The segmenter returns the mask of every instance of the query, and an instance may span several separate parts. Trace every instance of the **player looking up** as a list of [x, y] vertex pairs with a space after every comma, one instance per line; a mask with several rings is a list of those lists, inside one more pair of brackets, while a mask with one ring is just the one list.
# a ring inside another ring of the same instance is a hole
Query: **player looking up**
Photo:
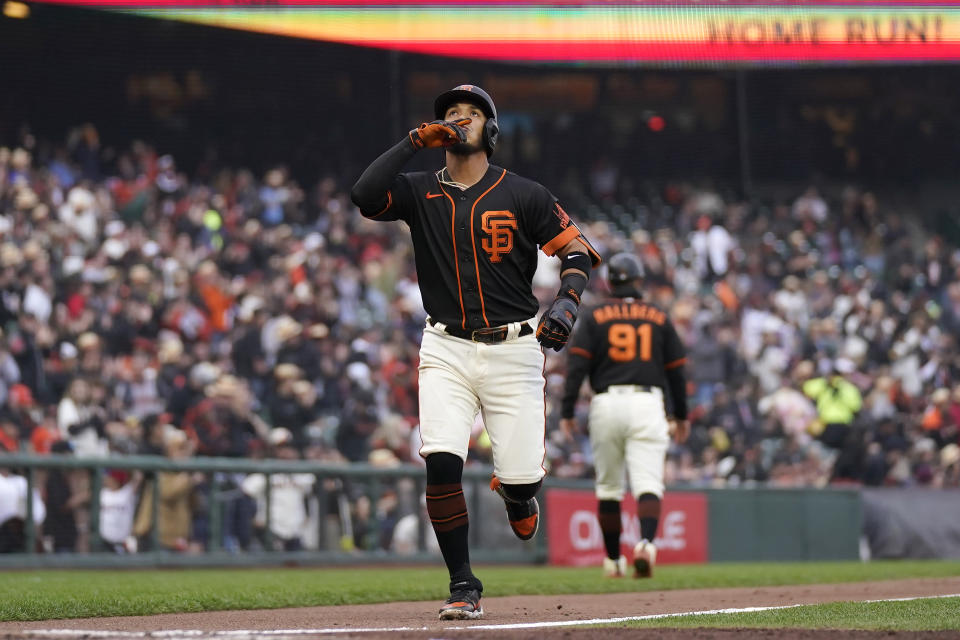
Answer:
[[[504, 500], [511, 527], [520, 539], [531, 539], [538, 529], [539, 507], [535, 497], [544, 477], [544, 355], [541, 347], [562, 350], [577, 318], [579, 301], [592, 269], [601, 259], [547, 188], [489, 163], [499, 136], [496, 108], [490, 96], [476, 85], [461, 85], [435, 98], [434, 121], [422, 124], [375, 160], [361, 175], [350, 195], [364, 217], [380, 221], [404, 220], [411, 232], [418, 278], [428, 318], [421, 343], [419, 373], [420, 455], [425, 457], [427, 509], [450, 575], [450, 597], [440, 609], [440, 619], [469, 619], [483, 616], [480, 601], [483, 586], [470, 567], [468, 547], [468, 514], [462, 488], [462, 473], [472, 425], [479, 410], [492, 444], [494, 475], [491, 486]], [[539, 250], [562, 259], [560, 290], [534, 330], [534, 319], [540, 307], [531, 287]], [[444, 148], [445, 164], [439, 171], [400, 173], [407, 161], [424, 148]]]

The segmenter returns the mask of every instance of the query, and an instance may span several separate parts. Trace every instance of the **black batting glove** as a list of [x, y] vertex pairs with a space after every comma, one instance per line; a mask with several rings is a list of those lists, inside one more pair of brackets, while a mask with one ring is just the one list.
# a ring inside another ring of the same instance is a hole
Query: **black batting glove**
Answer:
[[541, 317], [537, 328], [536, 337], [543, 348], [551, 348], [559, 352], [567, 343], [578, 314], [578, 305], [570, 298], [563, 296], [557, 296]]

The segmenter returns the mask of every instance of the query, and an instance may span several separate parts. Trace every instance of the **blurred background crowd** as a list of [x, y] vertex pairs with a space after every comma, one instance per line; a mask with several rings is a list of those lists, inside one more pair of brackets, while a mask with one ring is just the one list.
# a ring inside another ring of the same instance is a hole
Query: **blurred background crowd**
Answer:
[[[418, 465], [417, 357], [425, 319], [407, 230], [402, 225], [366, 222], [348, 201], [347, 190], [374, 155], [425, 118], [435, 94], [463, 82], [480, 82], [499, 103], [502, 135], [493, 162], [539, 181], [555, 193], [603, 256], [633, 250], [645, 263], [645, 295], [669, 313], [687, 347], [693, 436], [668, 454], [666, 481], [672, 487], [960, 486], [960, 229], [956, 193], [959, 94], [953, 92], [960, 66], [754, 70], [565, 68], [491, 64], [268, 36], [61, 7], [33, 6], [29, 21], [0, 18], [0, 59], [5, 60], [0, 95], [0, 451], [83, 458], [132, 455], [305, 459], [325, 464]], [[269, 532], [262, 474], [218, 476], [226, 548], [324, 548], [411, 551], [418, 546], [418, 493], [403, 483], [374, 495], [344, 479], [275, 474]], [[46, 472], [32, 507], [47, 549], [197, 549], [208, 543], [210, 474], [108, 472], [97, 497], [86, 471]], [[592, 478], [592, 457], [585, 431], [588, 389], [577, 406], [581, 432], [567, 439], [557, 427], [567, 354], [547, 353], [547, 461], [552, 477]], [[27, 480], [15, 470], [0, 468], [0, 552], [22, 547]], [[534, 289], [544, 305], [556, 294], [558, 262], [542, 258]], [[478, 419], [467, 464], [489, 463], [489, 442]], [[590, 281], [586, 304], [606, 295], [602, 268]], [[91, 499], [100, 502], [99, 536], [90, 536]], [[412, 168], [437, 168], [441, 156], [421, 153]], [[159, 538], [149, 534], [156, 508]]]
[[[424, 319], [408, 234], [401, 226], [364, 221], [345, 196], [353, 176], [328, 174], [315, 184], [299, 185], [281, 165], [257, 175], [243, 168], [211, 165], [189, 175], [145, 142], [114, 150], [100, 145], [96, 126], [85, 123], [60, 142], [41, 141], [24, 129], [16, 145], [0, 148], [0, 445], [4, 450], [83, 457], [132, 454], [302, 458], [328, 463], [417, 464], [417, 352]], [[585, 166], [583, 184], [565, 184], [561, 196], [602, 255], [634, 250], [644, 262], [646, 297], [668, 311], [689, 351], [688, 375], [694, 428], [691, 440], [668, 453], [667, 485], [708, 487], [750, 485], [809, 487], [842, 482], [878, 486], [960, 487], [960, 251], [911, 217], [889, 209], [868, 190], [850, 186], [828, 193], [811, 186], [782, 199], [744, 201], [708, 184], [671, 182], [636, 193], [623, 193], [619, 167]], [[585, 434], [567, 440], [556, 426], [567, 355], [548, 353], [548, 472], [559, 477], [592, 477], [591, 454]], [[206, 478], [183, 473], [168, 490], [184, 498], [180, 514], [159, 521], [190, 524], [162, 537], [167, 548], [186, 548], [198, 535], [196, 502]], [[53, 474], [47, 481], [45, 511], [80, 512], [90, 487]], [[235, 479], [238, 519], [254, 524], [263, 477]], [[117, 471], [104, 490], [125, 491], [124, 512], [135, 530], [139, 478]], [[544, 304], [556, 291], [556, 265], [545, 257], [534, 281]], [[389, 549], [392, 529], [381, 536], [362, 531], [342, 544]], [[478, 417], [469, 462], [489, 463], [489, 445]], [[313, 488], [313, 477], [291, 477], [288, 488], [301, 506]], [[361, 505], [347, 490], [348, 508], [359, 523], [380, 505]], [[601, 271], [591, 281], [587, 301], [606, 295]], [[277, 538], [293, 541], [295, 528]]]

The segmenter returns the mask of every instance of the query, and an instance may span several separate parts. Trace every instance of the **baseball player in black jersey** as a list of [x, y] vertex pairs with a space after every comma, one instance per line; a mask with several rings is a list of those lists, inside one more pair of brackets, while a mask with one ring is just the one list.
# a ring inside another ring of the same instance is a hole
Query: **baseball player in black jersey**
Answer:
[[[468, 548], [468, 515], [461, 482], [471, 428], [479, 411], [492, 443], [494, 471], [491, 488], [503, 498], [512, 530], [520, 539], [531, 539], [538, 529], [539, 509], [536, 498], [544, 473], [544, 348], [562, 349], [570, 336], [590, 271], [601, 259], [547, 188], [488, 163], [499, 138], [496, 109], [490, 96], [476, 85], [461, 85], [435, 98], [434, 120], [421, 125], [371, 163], [354, 186], [350, 195], [364, 217], [380, 221], [402, 220], [409, 226], [427, 320], [420, 349], [419, 388], [421, 455], [426, 459], [428, 512], [450, 575], [450, 597], [440, 609], [440, 619], [466, 619], [482, 617], [480, 598], [483, 587], [470, 568]], [[539, 304], [531, 289], [539, 250], [562, 259], [560, 291], [533, 329]], [[444, 148], [445, 166], [435, 172], [400, 172], [409, 159], [424, 148]]]
[[[637, 500], [641, 539], [634, 547], [633, 556], [636, 577], [649, 577], [656, 560], [656, 549], [653, 543], [659, 521], [663, 487], [664, 462], [671, 430], [677, 442], [684, 442], [689, 432], [684, 372], [685, 350], [665, 311], [641, 300], [642, 264], [633, 254], [619, 253], [610, 258], [607, 265], [612, 297], [584, 311], [570, 344], [568, 372], [561, 407], [561, 427], [568, 436], [575, 430], [574, 408], [582, 382], [588, 374], [594, 394], [589, 411], [589, 433], [595, 461], [598, 516], [605, 547], [604, 574], [613, 578], [626, 575], [628, 561], [620, 552], [624, 465], [627, 469], [632, 494]], [[673, 419], [668, 422], [664, 401], [664, 391], [670, 394]]]

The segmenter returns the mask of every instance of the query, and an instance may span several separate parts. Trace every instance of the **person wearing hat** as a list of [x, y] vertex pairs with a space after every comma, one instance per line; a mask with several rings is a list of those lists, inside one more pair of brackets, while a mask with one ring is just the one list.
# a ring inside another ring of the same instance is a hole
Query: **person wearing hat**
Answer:
[[246, 382], [232, 375], [223, 374], [204, 388], [204, 398], [188, 410], [182, 422], [183, 428], [197, 442], [199, 455], [245, 457], [251, 453], [251, 447], [266, 439], [269, 427], [252, 409], [252, 395]]
[[297, 366], [302, 373], [314, 369], [318, 363], [311, 361], [313, 350], [305, 347], [311, 341], [306, 339], [303, 325], [294, 321], [283, 325], [278, 336], [282, 339], [276, 354], [278, 366], [288, 363]]
[[78, 373], [81, 375], [98, 378], [102, 373], [103, 365], [102, 343], [100, 337], [95, 333], [88, 331], [78, 336], [76, 344], [79, 351]]
[[329, 359], [332, 347], [336, 345], [336, 341], [330, 339], [330, 328], [326, 324], [320, 322], [309, 325], [304, 331], [303, 337], [299, 342], [297, 360], [286, 360], [285, 355], [281, 360], [296, 362], [303, 370], [305, 379], [315, 381], [320, 380], [323, 376], [324, 361]]
[[[271, 489], [270, 514], [270, 532], [273, 539], [273, 549], [296, 552], [302, 548], [301, 536], [307, 521], [306, 498], [312, 491], [316, 479], [312, 474], [298, 473], [276, 473], [270, 475]], [[266, 526], [266, 489], [267, 475], [256, 473], [247, 476], [241, 484], [242, 490], [257, 501], [257, 513], [254, 525], [263, 530]], [[291, 431], [283, 427], [277, 427], [270, 431], [268, 440], [272, 457], [284, 460], [299, 460], [300, 456]]]
[[[152, 480], [146, 481], [134, 520], [133, 533], [138, 539], [138, 549], [150, 549], [152, 528], [156, 526], [160, 548], [172, 551], [187, 551], [191, 546], [189, 539], [193, 515], [191, 500], [195, 486], [202, 482], [203, 476], [185, 471], [173, 471], [156, 473], [159, 500], [156, 506], [156, 524], [153, 520], [154, 509]], [[195, 450], [193, 442], [185, 432], [171, 425], [167, 425], [164, 430], [163, 445], [165, 456], [173, 460], [181, 460], [191, 457]]]
[[[164, 379], [170, 382], [170, 393], [167, 397], [166, 409], [171, 415], [171, 422], [175, 424], [181, 424], [189, 411], [194, 408], [207, 397], [205, 390], [210, 385], [216, 381], [221, 374], [220, 368], [211, 362], [203, 361], [196, 361], [184, 375], [181, 368], [177, 365], [165, 365], [161, 372]], [[187, 378], [184, 384], [182, 377]]]
[[300, 368], [293, 364], [285, 363], [277, 365], [274, 369], [274, 384], [266, 400], [270, 423], [288, 425], [299, 443], [302, 439], [304, 428], [307, 422], [296, 399], [295, 390], [296, 385], [301, 382], [311, 385], [303, 379], [303, 373]]

